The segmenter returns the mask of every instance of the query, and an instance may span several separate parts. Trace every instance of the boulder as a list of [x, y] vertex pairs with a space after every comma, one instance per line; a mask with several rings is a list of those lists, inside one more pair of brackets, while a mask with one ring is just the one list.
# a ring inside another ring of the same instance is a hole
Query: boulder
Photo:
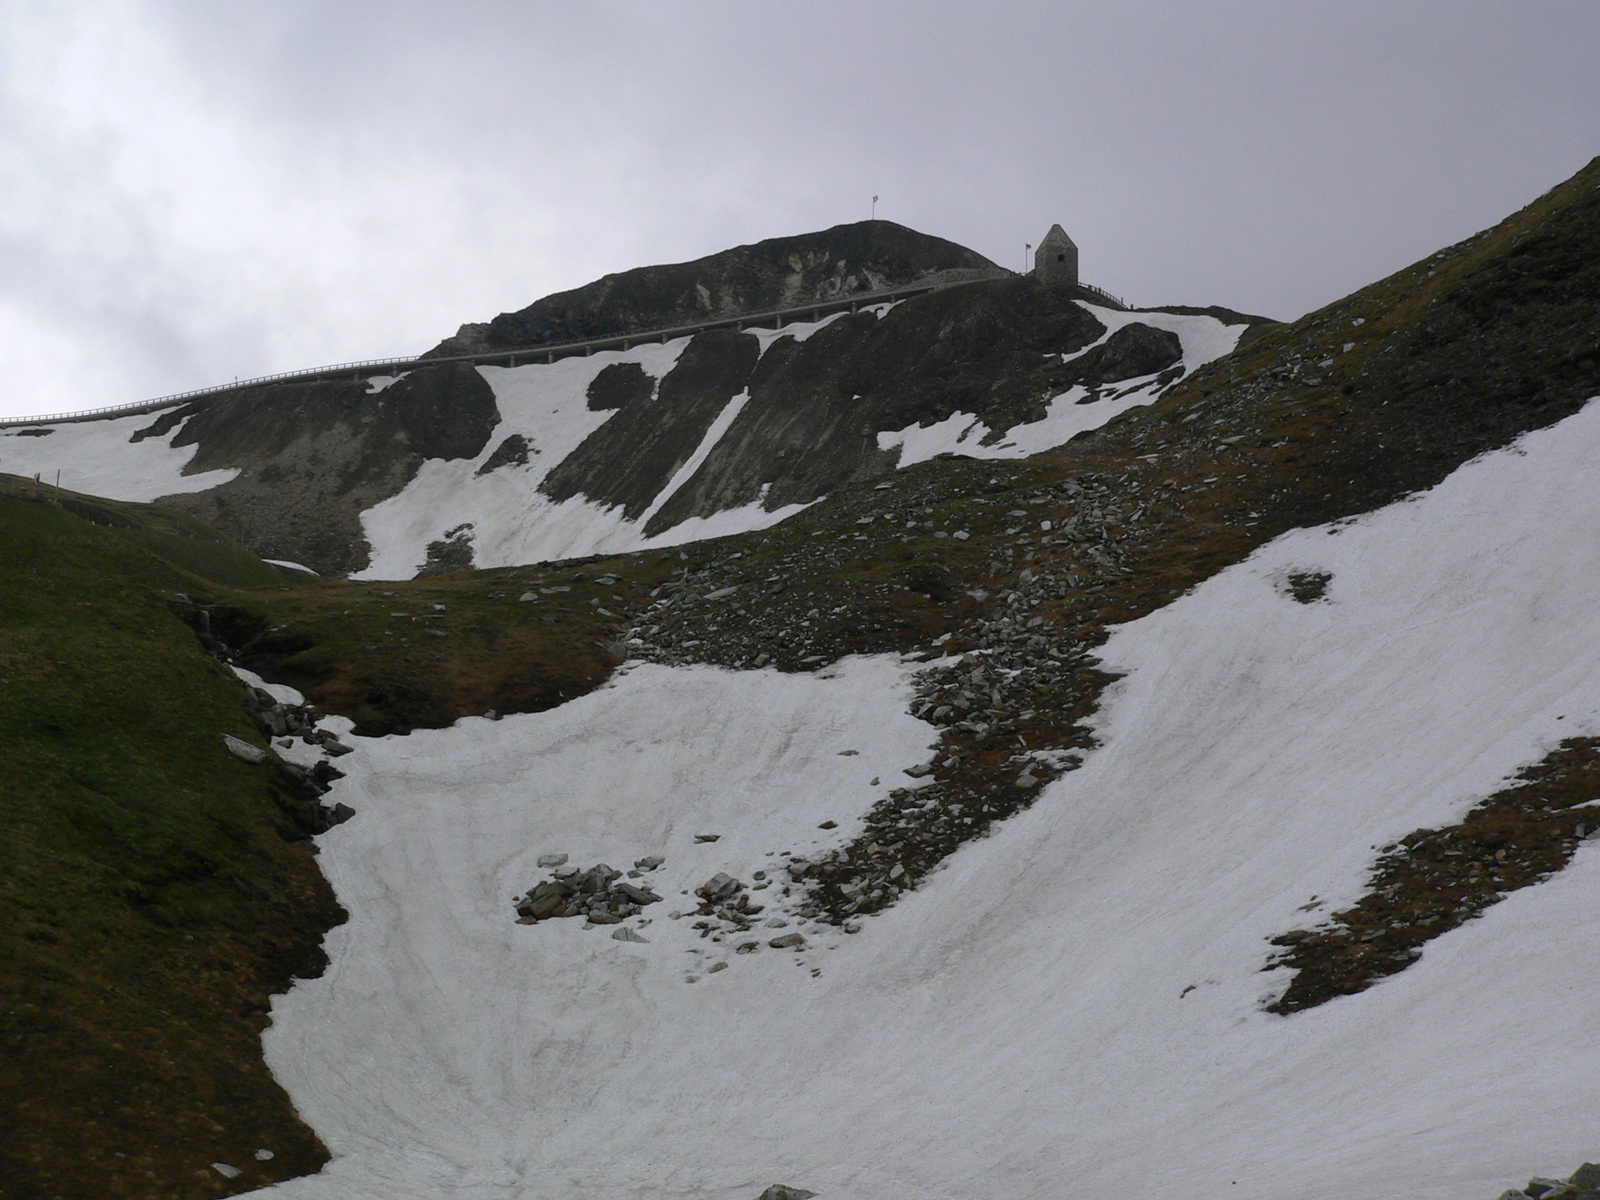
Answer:
[[235, 756], [248, 763], [255, 765], [263, 763], [267, 757], [267, 751], [230, 735], [224, 734], [222, 739], [226, 749]]
[[660, 901], [663, 898], [648, 889], [639, 887], [627, 882], [616, 883], [614, 890], [622, 895], [635, 904], [642, 906]]
[[697, 893], [709, 900], [716, 900], [730, 897], [740, 891], [742, 886], [738, 880], [723, 872], [719, 872], [697, 889]]

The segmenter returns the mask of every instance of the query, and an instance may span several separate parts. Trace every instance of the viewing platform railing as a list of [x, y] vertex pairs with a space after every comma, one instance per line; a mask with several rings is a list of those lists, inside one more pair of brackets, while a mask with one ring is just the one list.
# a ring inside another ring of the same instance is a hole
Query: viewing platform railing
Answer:
[[[824, 316], [890, 303], [976, 281], [984, 276], [930, 280], [891, 289], [857, 293], [785, 309], [712, 319], [695, 323], [570, 341], [515, 348], [501, 348], [448, 356], [412, 356], [355, 361], [277, 373], [125, 404], [84, 410], [17, 417], [0, 417], [0, 428], [78, 422], [158, 411], [192, 400], [281, 382], [370, 377], [388, 369], [460, 362], [511, 367], [594, 353], [599, 350], [624, 349], [650, 342], [661, 343], [715, 329], [739, 329], [770, 326], [776, 330], [800, 320], [816, 321]], [[1098, 287], [1079, 283], [1079, 290], [1124, 310], [1125, 302]]]

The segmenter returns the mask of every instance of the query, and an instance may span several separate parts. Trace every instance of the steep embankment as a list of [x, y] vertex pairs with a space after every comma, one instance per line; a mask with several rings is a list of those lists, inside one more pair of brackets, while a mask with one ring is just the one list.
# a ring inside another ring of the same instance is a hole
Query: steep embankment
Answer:
[[[285, 577], [181, 514], [67, 493], [55, 504], [12, 476], [0, 479], [0, 852], [0, 1193], [8, 1197], [115, 1196], [209, 1197], [315, 1170], [327, 1155], [261, 1062], [259, 1040], [272, 994], [322, 969], [321, 935], [343, 915], [317, 869], [308, 835], [324, 826], [298, 780], [267, 765], [251, 766], [224, 751], [222, 734], [261, 744], [247, 691], [203, 650], [172, 609], [178, 592], [217, 584], [278, 587]], [[243, 1170], [231, 1185], [209, 1166], [216, 1160]]]

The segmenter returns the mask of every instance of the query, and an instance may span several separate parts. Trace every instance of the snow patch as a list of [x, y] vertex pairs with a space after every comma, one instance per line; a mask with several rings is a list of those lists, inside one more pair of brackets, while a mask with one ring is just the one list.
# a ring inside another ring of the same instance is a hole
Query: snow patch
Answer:
[[[241, 472], [235, 468], [184, 475], [184, 469], [198, 451], [199, 446], [171, 447], [185, 420], [164, 437], [147, 437], [135, 444], [131, 435], [160, 419], [161, 412], [147, 412], [114, 418], [0, 429], [0, 471], [26, 477], [38, 474], [53, 485], [58, 469], [62, 488], [111, 499], [145, 503], [167, 495], [204, 491], [232, 481]], [[45, 436], [29, 436], [23, 430], [48, 427], [52, 432]]]
[[314, 576], [319, 576], [317, 572], [306, 566], [287, 560], [262, 559], [265, 563], [301, 572]]

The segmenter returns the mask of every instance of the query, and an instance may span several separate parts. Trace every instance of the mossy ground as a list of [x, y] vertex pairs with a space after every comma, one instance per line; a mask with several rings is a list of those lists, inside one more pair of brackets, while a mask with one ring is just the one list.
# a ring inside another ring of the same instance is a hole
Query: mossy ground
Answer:
[[[266, 775], [223, 751], [224, 732], [260, 743], [239, 684], [168, 610], [165, 598], [196, 581], [134, 543], [184, 535], [136, 522], [133, 528], [97, 527], [65, 506], [33, 499], [13, 485], [0, 501], [0, 998], [0, 1197], [196, 1197], [224, 1195], [317, 1169], [327, 1156], [262, 1063], [259, 1040], [270, 998], [316, 957], [322, 931], [342, 917], [306, 843], [284, 841], [287, 822], [267, 791]], [[244, 565], [197, 533], [191, 560], [233, 577]], [[243, 1170], [231, 1183], [209, 1167], [216, 1160]]]

